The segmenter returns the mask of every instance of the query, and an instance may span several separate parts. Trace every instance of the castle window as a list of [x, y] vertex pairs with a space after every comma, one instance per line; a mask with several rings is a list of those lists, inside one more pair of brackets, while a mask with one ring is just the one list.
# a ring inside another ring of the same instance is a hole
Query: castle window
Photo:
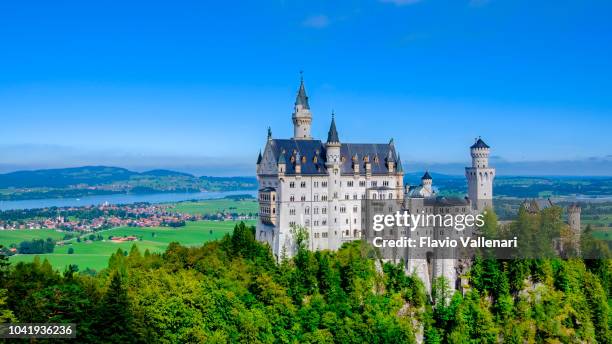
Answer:
[[295, 221], [290, 221], [289, 224], [291, 227], [295, 226], [296, 225]]
[[357, 194], [353, 194], [353, 200], [357, 200]]
[[327, 214], [327, 209], [328, 208], [324, 207], [322, 209], [322, 214]]
[[294, 183], [293, 181], [289, 183], [289, 187], [292, 188], [296, 187], [295, 186], [295, 181]]
[[327, 181], [324, 181], [320, 184], [322, 184], [322, 187], [327, 187], [328, 185]]
[[319, 199], [319, 195], [318, 194], [314, 194], [313, 199], [314, 197], [314, 201], [318, 201]]
[[305, 213], [306, 215], [310, 214], [310, 207], [306, 207], [305, 209]]
[[302, 159], [302, 163], [306, 163], [306, 157], [304, 156], [303, 155], [301, 161]]
[[389, 186], [389, 181], [383, 181], [383, 186]]
[[365, 187], [366, 185], [366, 181], [360, 181], [359, 184], [360, 187]]
[[322, 235], [323, 238], [327, 238], [328, 237], [328, 233], [327, 232], [323, 232]]
[[292, 195], [290, 197], [290, 202], [294, 202], [295, 201], [295, 197], [296, 196]]
[[319, 186], [319, 182], [315, 181], [313, 184], [314, 187], [318, 187]]
[[353, 212], [356, 213], [358, 212], [358, 207], [356, 206], [353, 207]]
[[389, 193], [388, 199], [393, 199], [393, 194], [391, 193]]
[[374, 158], [374, 162], [377, 163], [379, 162], [379, 160], [378, 156], [375, 156]]
[[341, 162], [344, 163], [346, 159], [345, 158], [343, 155], [341, 158]]
[[293, 208], [289, 210], [289, 214], [291, 215], [295, 215], [295, 209]]
[[341, 206], [340, 209], [340, 213], [346, 213], [346, 207], [345, 206]]
[[315, 214], [315, 215], [319, 213], [319, 209], [320, 208], [317, 207], [313, 208], [313, 214]]
[[348, 181], [347, 184], [348, 187], [353, 187], [353, 181]]
[[305, 188], [306, 186], [306, 182], [304, 181], [302, 181], [300, 185], [301, 188]]
[[305, 195], [301, 195], [301, 201], [305, 201], [306, 200], [306, 196]]
[[350, 198], [349, 194], [345, 194], [345, 200], [349, 200], [349, 196]]
[[313, 159], [313, 163], [315, 163], [315, 165], [318, 161], [318, 160], [317, 156], [314, 156]]

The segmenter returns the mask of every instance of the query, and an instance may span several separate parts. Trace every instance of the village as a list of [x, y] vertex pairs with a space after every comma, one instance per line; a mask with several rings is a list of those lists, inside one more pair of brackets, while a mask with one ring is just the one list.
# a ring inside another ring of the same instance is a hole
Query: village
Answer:
[[73, 232], [92, 232], [117, 227], [183, 227], [187, 221], [212, 220], [220, 221], [231, 220], [246, 220], [252, 218], [247, 214], [240, 214], [223, 211], [205, 214], [192, 214], [176, 211], [171, 205], [142, 203], [119, 205], [105, 203], [97, 206], [69, 207], [20, 210], [13, 210], [0, 212], [0, 230], [41, 229], [55, 229]]

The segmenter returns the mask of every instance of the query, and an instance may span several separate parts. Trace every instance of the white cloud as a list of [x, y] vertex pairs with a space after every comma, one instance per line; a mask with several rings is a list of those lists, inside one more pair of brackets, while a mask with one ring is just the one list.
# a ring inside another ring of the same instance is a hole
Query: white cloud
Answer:
[[386, 3], [391, 3], [396, 5], [397, 6], [402, 6], [415, 4], [421, 1], [422, 0], [380, 0], [381, 2]]
[[326, 27], [329, 26], [330, 22], [329, 18], [325, 15], [315, 15], [309, 17], [305, 19], [302, 23], [303, 26], [312, 28], [321, 29]]

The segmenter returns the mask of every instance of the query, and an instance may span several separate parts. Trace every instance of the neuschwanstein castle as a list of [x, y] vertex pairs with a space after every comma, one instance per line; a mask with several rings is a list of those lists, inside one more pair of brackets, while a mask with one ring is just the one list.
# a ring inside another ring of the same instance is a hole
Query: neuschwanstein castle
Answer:
[[[362, 238], [366, 225], [365, 213], [361, 209], [363, 199], [396, 200], [407, 210], [413, 212], [452, 213], [477, 213], [492, 205], [492, 185], [496, 170], [488, 166], [489, 146], [480, 138], [470, 147], [472, 166], [465, 168], [469, 195], [465, 198], [449, 198], [436, 196], [429, 173], [425, 173], [420, 186], [403, 186], [404, 171], [400, 157], [393, 140], [383, 143], [350, 143], [342, 142], [333, 113], [326, 142], [313, 138], [311, 128], [313, 118], [303, 80], [298, 91], [292, 116], [294, 135], [289, 139], [276, 139], [269, 128], [266, 146], [257, 159], [258, 198], [260, 207], [256, 235], [258, 240], [269, 243], [277, 258], [292, 256], [294, 247], [292, 227], [298, 225], [307, 229], [309, 237], [308, 244], [311, 250], [337, 249], [345, 242]], [[441, 259], [437, 262], [427, 261], [408, 261], [406, 268], [409, 273], [416, 272], [427, 282], [438, 276], [445, 276], [453, 285], [457, 276], [454, 260]]]

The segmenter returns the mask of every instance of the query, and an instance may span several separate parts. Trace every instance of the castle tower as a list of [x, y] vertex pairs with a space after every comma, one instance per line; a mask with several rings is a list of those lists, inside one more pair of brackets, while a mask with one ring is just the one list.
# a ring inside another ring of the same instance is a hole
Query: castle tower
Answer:
[[428, 172], [427, 170], [421, 179], [421, 180], [423, 188], [427, 193], [431, 195], [432, 193], [432, 178]]
[[571, 229], [575, 234], [579, 235], [581, 231], [581, 207], [576, 203], [569, 205], [567, 209], [568, 215], [568, 223]]
[[311, 132], [312, 117], [309, 106], [308, 97], [305, 90], [303, 79], [302, 76], [300, 85], [295, 102], [294, 111], [292, 115], [292, 119], [294, 126], [294, 133], [293, 140], [308, 140], [312, 139]]
[[340, 180], [340, 162], [341, 164], [340, 150], [341, 146], [335, 122], [335, 116], [332, 112], [332, 119], [326, 144], [326, 165], [328, 176], [328, 225], [329, 231], [328, 236], [330, 249], [335, 249], [339, 248], [341, 235], [339, 214]]
[[489, 161], [490, 147], [479, 137], [476, 141], [470, 148], [472, 163], [472, 167], [466, 167], [466, 175], [468, 186], [468, 196], [471, 202], [473, 210], [480, 212], [487, 208], [492, 208], [493, 190], [493, 182], [495, 175], [495, 169], [489, 166]]

